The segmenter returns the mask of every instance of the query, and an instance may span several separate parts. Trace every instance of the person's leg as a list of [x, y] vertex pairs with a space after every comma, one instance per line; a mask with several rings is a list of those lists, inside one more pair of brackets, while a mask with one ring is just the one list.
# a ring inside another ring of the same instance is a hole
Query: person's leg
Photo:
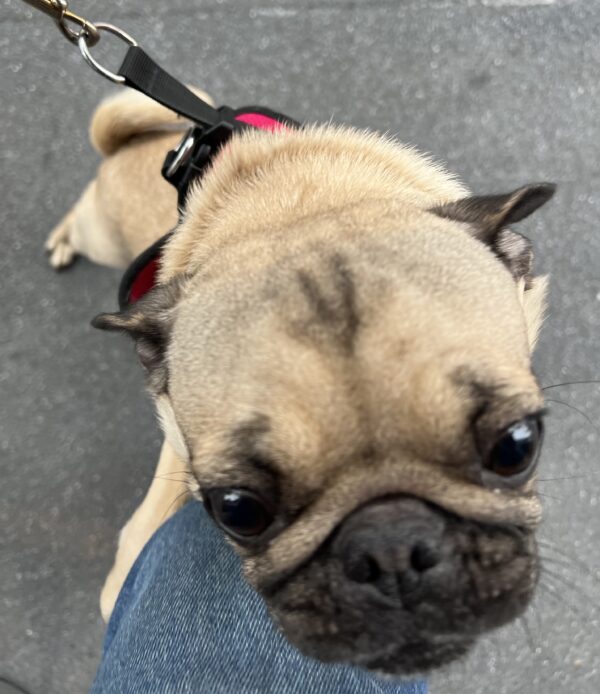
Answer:
[[239, 560], [207, 516], [201, 504], [190, 502], [158, 530], [136, 561], [122, 589], [108, 626], [103, 656], [92, 690], [92, 694], [175, 694], [192, 693], [223, 694], [426, 694], [425, 683], [401, 684], [380, 680], [360, 669], [341, 665], [326, 665], [303, 656], [286, 641], [273, 624], [260, 597], [243, 581]]
[[133, 565], [147, 543], [157, 530], [190, 499], [190, 493], [182, 471], [185, 465], [175, 452], [169, 442], [164, 440], [157, 467], [149, 487], [144, 498], [120, 532], [117, 551], [113, 565], [106, 579], [100, 595], [100, 608], [103, 619], [108, 622], [124, 583]]

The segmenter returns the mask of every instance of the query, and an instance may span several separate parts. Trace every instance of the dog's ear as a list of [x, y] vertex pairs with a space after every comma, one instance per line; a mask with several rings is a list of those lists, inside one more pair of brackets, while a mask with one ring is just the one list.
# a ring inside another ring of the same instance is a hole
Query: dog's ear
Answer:
[[174, 280], [168, 283], [155, 287], [145, 296], [121, 312], [100, 314], [92, 320], [92, 326], [99, 329], [125, 332], [134, 339], [137, 355], [146, 373], [149, 388], [155, 396], [167, 390], [168, 372], [166, 362], [166, 352], [174, 315], [174, 309], [181, 294], [183, 283], [179, 280]]
[[556, 186], [551, 183], [537, 183], [524, 186], [510, 193], [491, 196], [474, 196], [460, 199], [430, 210], [441, 217], [469, 224], [475, 237], [487, 244], [506, 265], [516, 279], [528, 279], [531, 269], [533, 255], [530, 242], [523, 236], [507, 228], [508, 225], [516, 223], [527, 217], [544, 204], [553, 196]]

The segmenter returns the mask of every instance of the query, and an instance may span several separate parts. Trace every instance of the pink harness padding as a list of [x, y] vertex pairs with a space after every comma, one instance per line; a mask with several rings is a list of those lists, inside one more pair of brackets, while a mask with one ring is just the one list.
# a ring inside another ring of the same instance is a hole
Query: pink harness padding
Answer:
[[287, 129], [287, 126], [283, 123], [275, 119], [265, 115], [257, 113], [248, 112], [236, 116], [235, 120], [245, 123], [255, 128], [272, 132], [275, 132]]

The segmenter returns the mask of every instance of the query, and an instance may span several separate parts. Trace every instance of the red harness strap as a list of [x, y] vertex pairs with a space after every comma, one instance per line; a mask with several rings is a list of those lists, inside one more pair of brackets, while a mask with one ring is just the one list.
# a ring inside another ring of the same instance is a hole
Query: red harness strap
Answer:
[[128, 299], [128, 303], [135, 303], [151, 290], [155, 285], [160, 266], [161, 253], [152, 258], [148, 263], [143, 266], [134, 279], [130, 288]]

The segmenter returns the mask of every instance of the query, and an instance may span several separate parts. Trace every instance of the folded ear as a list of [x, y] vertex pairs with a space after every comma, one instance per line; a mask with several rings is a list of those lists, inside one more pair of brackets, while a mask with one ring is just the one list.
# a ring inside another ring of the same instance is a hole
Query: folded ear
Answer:
[[178, 279], [163, 285], [158, 285], [141, 299], [120, 312], [99, 314], [92, 321], [92, 326], [104, 330], [125, 332], [134, 339], [136, 352], [146, 373], [149, 388], [155, 396], [166, 390], [168, 381], [168, 372], [166, 362], [166, 352], [174, 317], [174, 309], [181, 295], [182, 281]]
[[510, 193], [491, 196], [474, 196], [461, 199], [432, 209], [438, 216], [471, 225], [474, 236], [488, 245], [507, 266], [516, 279], [527, 278], [530, 273], [533, 255], [530, 242], [523, 236], [507, 228], [508, 225], [516, 223], [527, 217], [544, 204], [553, 196], [556, 186], [552, 183], [537, 183], [524, 186]]

